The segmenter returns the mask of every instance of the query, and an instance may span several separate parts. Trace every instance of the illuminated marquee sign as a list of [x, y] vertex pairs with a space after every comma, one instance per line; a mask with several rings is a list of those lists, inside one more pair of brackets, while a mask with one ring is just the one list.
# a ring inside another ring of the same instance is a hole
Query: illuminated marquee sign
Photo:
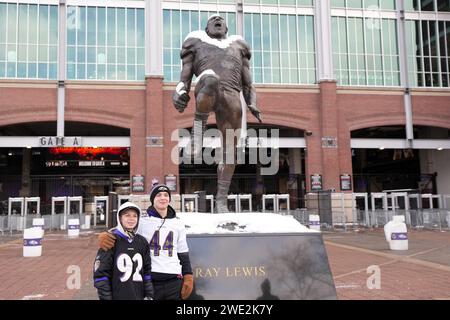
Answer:
[[[128, 148], [102, 147], [97, 148], [91, 147], [55, 147], [51, 148], [46, 148], [43, 152], [43, 157], [45, 160], [45, 168], [65, 167], [92, 168], [100, 168], [113, 167], [117, 168], [129, 166], [129, 152]], [[50, 142], [54, 143], [55, 141]]]

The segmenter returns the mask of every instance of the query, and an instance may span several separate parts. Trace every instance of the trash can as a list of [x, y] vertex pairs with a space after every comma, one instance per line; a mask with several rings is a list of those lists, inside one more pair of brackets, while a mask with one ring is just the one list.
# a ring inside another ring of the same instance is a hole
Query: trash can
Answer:
[[24, 230], [23, 249], [23, 256], [26, 257], [38, 257], [42, 255], [42, 244], [43, 230], [39, 227], [32, 227], [34, 228], [29, 228]]
[[68, 222], [68, 236], [71, 237], [77, 237], [79, 236], [79, 232], [80, 226], [79, 219], [69, 219]]
[[393, 216], [393, 220], [388, 222], [384, 227], [385, 237], [388, 243], [391, 250], [408, 250], [408, 241], [407, 228], [405, 222], [405, 217], [397, 215], [398, 216]]

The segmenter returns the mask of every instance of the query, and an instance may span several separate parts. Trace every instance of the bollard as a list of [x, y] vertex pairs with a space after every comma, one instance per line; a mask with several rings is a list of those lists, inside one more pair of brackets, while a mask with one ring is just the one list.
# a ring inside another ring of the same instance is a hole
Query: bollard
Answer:
[[32, 227], [34, 228], [29, 228], [24, 230], [24, 233], [23, 238], [24, 236], [23, 245], [23, 256], [26, 257], [38, 257], [42, 255], [42, 244], [43, 230], [39, 227]]
[[71, 237], [77, 237], [79, 236], [80, 226], [79, 219], [69, 219], [68, 222], [68, 236]]
[[408, 241], [407, 228], [405, 222], [405, 216], [393, 216], [393, 220], [388, 222], [384, 227], [385, 237], [389, 244], [390, 250], [408, 250]]
[[320, 216], [318, 215], [309, 215], [309, 227], [310, 229], [320, 231]]

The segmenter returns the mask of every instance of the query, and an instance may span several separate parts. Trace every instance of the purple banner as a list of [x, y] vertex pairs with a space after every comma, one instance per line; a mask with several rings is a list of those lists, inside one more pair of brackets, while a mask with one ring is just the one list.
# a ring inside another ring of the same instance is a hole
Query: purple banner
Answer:
[[79, 225], [69, 225], [69, 229], [72, 230], [74, 230], [79, 229]]

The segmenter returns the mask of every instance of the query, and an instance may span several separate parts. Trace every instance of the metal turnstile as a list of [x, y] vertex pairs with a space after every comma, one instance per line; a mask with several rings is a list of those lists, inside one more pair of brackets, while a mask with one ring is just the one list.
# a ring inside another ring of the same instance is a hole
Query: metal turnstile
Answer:
[[[40, 217], [40, 197], [25, 197], [24, 202], [24, 228], [28, 228], [28, 225], [32, 226], [33, 217], [34, 218]], [[27, 222], [29, 221], [30, 223]]]
[[403, 213], [405, 217], [405, 221], [407, 225], [411, 225], [411, 218], [409, 210], [409, 204], [410, 206], [409, 200], [409, 196], [407, 192], [392, 192], [390, 195], [392, 207], [393, 215], [397, 215], [401, 213]]
[[206, 200], [210, 202], [210, 212], [213, 213], [214, 213], [214, 195], [206, 195]]
[[131, 195], [118, 195], [117, 198], [117, 208], [121, 208], [119, 207], [124, 203], [129, 202], [127, 201], [131, 201]]
[[273, 211], [276, 212], [276, 195], [274, 194], [266, 194], [262, 195], [262, 208], [263, 212], [266, 212], [266, 205], [269, 199], [273, 201]]
[[[364, 220], [364, 225], [366, 226], [370, 226], [369, 210], [368, 199], [368, 194], [366, 193], [353, 193], [352, 197], [353, 203], [353, 216], [354, 220], [357, 224], [358, 221]], [[360, 217], [358, 214], [361, 210], [358, 209], [356, 205], [358, 199], [364, 199], [364, 216], [363, 214], [364, 219], [360, 219]]]
[[95, 204], [94, 213], [94, 221], [93, 223], [96, 228], [97, 224], [102, 225], [104, 224], [106, 226], [108, 220], [109, 206], [109, 197], [107, 196], [94, 196], [94, 206]]
[[[424, 198], [429, 200], [429, 209], [440, 209], [444, 207], [443, 206], [442, 195], [438, 194], [439, 195], [427, 194], [422, 194], [422, 202]], [[438, 205], [437, 203], [438, 207], [436, 208], [435, 208], [434, 201], [434, 199], [437, 199]], [[423, 206], [423, 201], [422, 203], [422, 208]]]
[[[181, 197], [181, 210], [185, 212], [197, 212], [198, 210], [198, 195], [194, 194], [182, 194]], [[192, 205], [193, 203], [193, 207]]]
[[379, 218], [378, 214], [380, 211], [376, 207], [376, 200], [381, 199], [382, 201], [382, 210], [385, 222], [384, 221], [383, 225], [387, 223], [388, 221], [388, 198], [387, 193], [381, 192], [383, 193], [371, 193], [371, 201], [372, 221], [372, 226], [374, 225], [379, 226]]
[[62, 230], [66, 229], [67, 221], [66, 222], [67, 216], [67, 197], [63, 196], [61, 197], [52, 197], [51, 221], [51, 229], [54, 228], [61, 228]]
[[25, 226], [24, 227], [25, 222], [24, 217], [24, 198], [22, 197], [10, 197], [8, 200], [8, 227], [10, 231], [11, 234], [13, 230], [23, 230]]
[[278, 213], [281, 211], [280, 208], [280, 201], [286, 201], [286, 206], [288, 213], [290, 210], [290, 198], [289, 194], [266, 194], [262, 196], [262, 208], [263, 212], [266, 212], [266, 209], [268, 200], [271, 200], [273, 203], [273, 212]]
[[290, 210], [290, 195], [288, 194], [278, 194], [280, 195], [276, 195], [276, 210], [277, 212], [281, 212], [281, 201], [286, 201], [286, 211], [289, 212]]
[[244, 201], [248, 201], [249, 205], [249, 210], [251, 213], [252, 209], [252, 195], [250, 194], [231, 194], [233, 195], [228, 195], [227, 199], [233, 201], [234, 203], [235, 212], [243, 212], [242, 209], [242, 202]]

